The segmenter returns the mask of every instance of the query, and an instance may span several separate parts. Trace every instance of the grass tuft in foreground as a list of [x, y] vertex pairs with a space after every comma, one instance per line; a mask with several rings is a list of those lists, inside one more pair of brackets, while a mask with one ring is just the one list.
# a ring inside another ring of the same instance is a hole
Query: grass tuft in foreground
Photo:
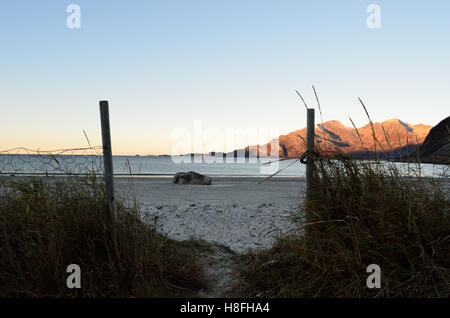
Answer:
[[[118, 222], [115, 228], [105, 206], [103, 186], [95, 177], [60, 179], [39, 177], [28, 179], [9, 178], [0, 184], [0, 297], [168, 297], [194, 294], [194, 291], [206, 288], [203, 271], [187, 248], [157, 233], [154, 226], [141, 220], [137, 208], [118, 203]], [[81, 269], [81, 289], [68, 289], [65, 281], [71, 273], [66, 273], [67, 265], [78, 264]]]
[[[273, 248], [268, 251], [255, 252], [242, 267], [240, 274], [241, 279], [240, 286], [235, 288], [237, 295], [247, 297], [450, 297], [450, 208], [448, 178], [421, 178], [402, 175], [394, 165], [350, 160], [342, 157], [331, 159], [322, 158], [316, 162], [316, 171], [311, 199], [294, 219], [300, 226], [298, 232], [279, 238]], [[369, 264], [378, 264], [381, 269], [381, 288], [368, 289], [366, 283], [369, 274], [366, 270]], [[307, 224], [303, 224], [305, 208], [312, 214]], [[308, 235], [303, 235], [305, 228]]]

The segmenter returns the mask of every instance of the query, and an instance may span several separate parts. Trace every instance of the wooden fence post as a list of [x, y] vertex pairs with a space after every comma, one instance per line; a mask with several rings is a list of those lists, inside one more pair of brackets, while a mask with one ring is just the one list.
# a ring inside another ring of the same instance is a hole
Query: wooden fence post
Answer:
[[108, 101], [100, 101], [100, 114], [101, 120], [102, 138], [103, 148], [104, 170], [104, 175], [106, 187], [106, 197], [108, 206], [113, 216], [115, 224], [117, 222], [117, 217], [115, 199], [114, 189], [113, 170], [112, 153], [111, 142], [110, 125], [109, 116], [109, 108]]
[[[313, 173], [315, 166], [311, 153], [314, 151], [315, 124], [315, 110], [308, 107], [307, 112], [307, 148], [306, 150], [309, 156], [307, 157], [306, 174], [306, 188], [307, 186], [306, 192], [307, 206], [311, 198], [312, 183]], [[306, 209], [306, 221], [307, 223], [312, 219], [310, 214]]]

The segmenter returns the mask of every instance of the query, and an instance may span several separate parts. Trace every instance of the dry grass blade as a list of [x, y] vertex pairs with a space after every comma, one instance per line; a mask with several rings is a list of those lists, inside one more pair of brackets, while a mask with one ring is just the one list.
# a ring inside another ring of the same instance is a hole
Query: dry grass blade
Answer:
[[260, 184], [270, 179], [282, 171], [291, 166], [295, 163], [301, 159], [295, 159], [292, 163], [281, 169], [269, 176], [258, 182], [258, 184]]
[[83, 128], [83, 132], [89, 146], [90, 148], [91, 146], [91, 145], [88, 137], [84, 129]]
[[299, 134], [297, 132], [296, 136], [300, 138], [304, 143], [306, 146], [307, 141], [306, 143], [306, 139]]
[[381, 126], [385, 137], [385, 139], [389, 146], [391, 151], [393, 150], [393, 149], [389, 136], [386, 131], [383, 125]]
[[318, 95], [317, 93], [314, 85], [312, 85], [313, 90], [314, 92], [318, 107], [321, 119], [321, 122], [323, 126], [323, 119], [322, 115], [321, 106], [319, 100]]
[[358, 97], [358, 99], [362, 106], [368, 118], [370, 123], [371, 123], [371, 124], [373, 128], [373, 123], [367, 110], [367, 109], [364, 104], [360, 97]]
[[269, 165], [276, 162], [280, 162], [288, 160], [290, 160], [293, 158], [280, 158], [282, 159], [272, 160], [268, 162], [263, 163], [263, 165]]
[[295, 90], [297, 94], [301, 99], [306, 109], [308, 109], [308, 107], [305, 101], [301, 95], [297, 90]]
[[[314, 85], [312, 85], [313, 90], [315, 95], [318, 107], [320, 115], [322, 127], [324, 126], [323, 118], [321, 108], [320, 102]], [[325, 137], [326, 137], [326, 134], [324, 129], [321, 129], [323, 137], [324, 144], [327, 145], [328, 142]]]
[[360, 134], [358, 129], [351, 118], [349, 117], [351, 123], [353, 127], [356, 132], [359, 139], [362, 147], [364, 148], [363, 142]]
[[360, 102], [369, 120], [371, 127], [372, 135], [374, 142], [374, 151], [377, 152], [377, 161], [378, 159], [378, 153], [376, 148], [376, 144], [378, 144], [382, 150], [383, 152], [384, 150], [384, 149], [382, 145], [379, 141], [376, 136], [375, 129], [373, 122], [371, 119], [366, 107], [360, 97], [358, 97], [358, 99]]

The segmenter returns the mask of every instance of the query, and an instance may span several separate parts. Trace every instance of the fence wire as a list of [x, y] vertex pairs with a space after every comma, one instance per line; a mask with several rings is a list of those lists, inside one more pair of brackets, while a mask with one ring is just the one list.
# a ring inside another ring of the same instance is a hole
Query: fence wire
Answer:
[[95, 146], [93, 147], [80, 148], [49, 150], [34, 150], [21, 147], [5, 150], [0, 150], [0, 176], [31, 175], [74, 175], [99, 174], [103, 174], [103, 167], [102, 146]]

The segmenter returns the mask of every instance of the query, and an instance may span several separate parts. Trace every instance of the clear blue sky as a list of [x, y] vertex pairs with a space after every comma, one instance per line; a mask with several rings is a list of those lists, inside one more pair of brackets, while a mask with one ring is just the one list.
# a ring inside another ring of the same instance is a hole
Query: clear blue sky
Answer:
[[[450, 113], [450, 0], [415, 1], [411, 0], [377, 1], [349, 0], [345, 1], [233, 0], [147, 0], [143, 1], [61, 0], [32, 1], [17, 0], [0, 2], [0, 104], [2, 108], [0, 123], [1, 149], [22, 146], [33, 148], [63, 148], [86, 145], [82, 129], [86, 131], [94, 144], [101, 144], [98, 103], [102, 99], [109, 99], [114, 154], [169, 153], [172, 146], [170, 137], [173, 129], [181, 127], [192, 129], [194, 120], [203, 120], [203, 126], [223, 129], [237, 127], [278, 128], [282, 134], [305, 127], [305, 111], [294, 91], [299, 89], [311, 105], [315, 105], [311, 85], [315, 84], [321, 100], [325, 121], [335, 119], [349, 125], [348, 115], [360, 126], [367, 123], [364, 112], [356, 100], [358, 95], [364, 100], [374, 121], [381, 121], [396, 117], [412, 124], [421, 123], [435, 125]], [[81, 29], [69, 29], [66, 25], [66, 7], [73, 2], [81, 7]], [[381, 29], [370, 29], [366, 27], [367, 7], [371, 2], [381, 6]]]

